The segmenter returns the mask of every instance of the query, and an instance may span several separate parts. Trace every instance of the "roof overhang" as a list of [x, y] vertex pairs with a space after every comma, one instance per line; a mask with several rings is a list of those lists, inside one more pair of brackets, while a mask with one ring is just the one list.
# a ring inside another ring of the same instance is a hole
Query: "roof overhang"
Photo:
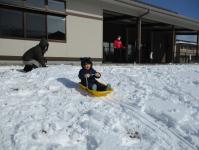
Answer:
[[114, 6], [115, 10], [117, 7], [121, 14], [122, 8], [123, 10], [124, 10], [122, 13], [126, 14], [125, 13], [125, 9], [123, 9], [124, 8], [129, 9], [132, 14], [128, 13], [128, 15], [132, 15], [133, 16], [138, 17], [144, 14], [146, 15], [142, 16], [144, 19], [148, 19], [151, 20], [168, 24], [185, 29], [189, 29], [195, 31], [199, 31], [199, 20], [195, 20], [188, 17], [183, 16], [178, 14], [174, 12], [163, 9], [142, 3], [132, 0], [100, 0], [104, 2], [104, 6], [107, 4], [111, 6], [112, 7]]

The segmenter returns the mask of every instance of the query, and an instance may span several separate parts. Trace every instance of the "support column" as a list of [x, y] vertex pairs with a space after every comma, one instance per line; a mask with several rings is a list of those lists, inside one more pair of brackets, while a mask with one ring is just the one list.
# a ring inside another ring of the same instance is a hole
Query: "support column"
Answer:
[[126, 43], [125, 48], [126, 46], [125, 51], [125, 62], [128, 62], [128, 51], [129, 37], [129, 30], [127, 26], [126, 29]]
[[198, 57], [199, 53], [199, 30], [197, 33], [197, 39], [196, 52], [196, 60], [198, 63], [199, 59]]
[[142, 37], [141, 36], [142, 30], [141, 25], [142, 27], [142, 22], [141, 18], [138, 18], [137, 27], [138, 33], [137, 37], [138, 35], [137, 42], [138, 40], [137, 44], [137, 48], [138, 58], [138, 63], [141, 63], [141, 56], [142, 58], [141, 49], [141, 45]]
[[176, 37], [175, 28], [176, 27], [172, 26], [172, 47], [171, 58], [171, 62], [174, 63], [176, 58]]
[[150, 34], [150, 39], [151, 37], [150, 43], [151, 41], [150, 52], [150, 57], [149, 55], [150, 59], [150, 63], [153, 63], [154, 59], [154, 31], [152, 30]]

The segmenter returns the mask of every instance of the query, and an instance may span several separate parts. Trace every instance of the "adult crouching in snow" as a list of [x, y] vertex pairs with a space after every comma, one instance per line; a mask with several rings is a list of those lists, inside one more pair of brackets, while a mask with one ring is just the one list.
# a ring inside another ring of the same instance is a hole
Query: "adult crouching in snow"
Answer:
[[27, 72], [28, 72], [32, 70], [33, 69], [40, 67], [46, 67], [47, 60], [46, 59], [44, 56], [44, 55], [48, 49], [49, 45], [48, 41], [44, 38], [42, 38], [39, 44], [30, 49], [24, 53], [23, 57], [22, 58], [24, 66], [25, 64], [24, 71]]

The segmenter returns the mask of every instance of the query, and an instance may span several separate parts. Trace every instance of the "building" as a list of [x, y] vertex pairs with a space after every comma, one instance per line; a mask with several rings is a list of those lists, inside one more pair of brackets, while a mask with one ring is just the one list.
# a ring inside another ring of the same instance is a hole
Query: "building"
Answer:
[[[41, 37], [46, 37], [50, 42], [49, 50], [46, 55], [49, 60], [56, 63], [71, 61], [78, 61], [80, 57], [91, 56], [95, 61], [106, 62], [113, 62], [113, 52], [114, 50], [112, 44], [117, 35], [121, 35], [126, 46], [125, 55], [123, 62], [131, 63], [135, 62], [140, 63], [147, 63], [151, 62], [156, 63], [167, 63], [174, 62], [174, 55], [176, 51], [176, 35], [183, 34], [199, 34], [199, 21], [188, 18], [171, 11], [136, 1], [137, 0], [0, 0], [0, 59], [1, 63], [20, 63], [21, 57], [24, 52], [31, 47], [37, 44]], [[196, 51], [198, 52], [199, 46], [199, 41], [198, 39]], [[151, 53], [154, 56], [151, 58]]]
[[178, 63], [191, 63], [198, 62], [197, 57], [198, 56], [197, 49], [197, 44], [192, 42], [184, 41], [176, 41], [176, 54], [174, 55], [175, 57], [175, 62]]

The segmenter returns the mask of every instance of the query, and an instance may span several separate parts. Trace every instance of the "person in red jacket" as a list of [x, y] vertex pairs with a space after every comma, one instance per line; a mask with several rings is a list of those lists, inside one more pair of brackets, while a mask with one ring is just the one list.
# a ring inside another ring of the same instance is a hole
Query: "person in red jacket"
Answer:
[[114, 58], [115, 62], [121, 62], [122, 60], [123, 54], [122, 56], [123, 52], [124, 47], [125, 48], [122, 43], [121, 38], [121, 36], [118, 36], [116, 40], [114, 42]]

